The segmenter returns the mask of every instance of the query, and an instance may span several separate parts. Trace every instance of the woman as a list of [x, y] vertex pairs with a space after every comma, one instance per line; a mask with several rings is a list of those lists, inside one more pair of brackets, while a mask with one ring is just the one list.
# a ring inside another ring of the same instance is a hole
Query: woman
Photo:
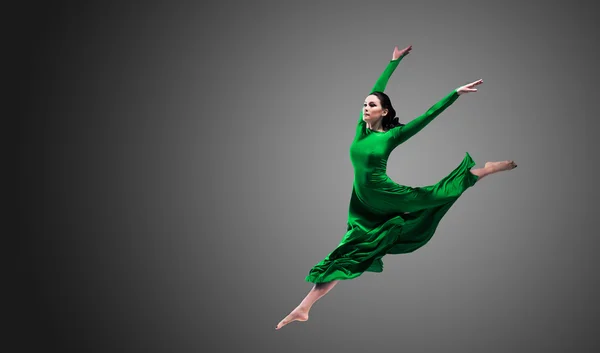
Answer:
[[471, 170], [475, 163], [468, 152], [458, 167], [435, 185], [418, 187], [403, 186], [396, 183], [386, 175], [387, 160], [393, 149], [413, 136], [422, 129], [463, 94], [477, 91], [477, 86], [483, 83], [481, 79], [454, 90], [422, 115], [404, 125], [399, 123], [389, 97], [383, 92], [391, 75], [402, 58], [411, 51], [412, 45], [402, 50], [395, 46], [392, 59], [383, 73], [376, 82], [370, 95], [366, 97], [361, 115], [357, 125], [355, 137], [350, 147], [350, 155], [354, 170], [354, 180], [350, 203], [347, 232], [336, 249], [310, 270], [306, 280], [315, 284], [303, 301], [277, 325], [276, 330], [293, 321], [306, 321], [311, 306], [332, 289], [341, 280], [356, 278], [364, 272], [383, 272], [382, 257], [387, 254], [398, 254], [412, 252], [426, 244], [430, 240], [443, 216], [464, 191], [487, 175], [515, 168], [516, 164], [512, 161], [489, 162], [482, 168]]

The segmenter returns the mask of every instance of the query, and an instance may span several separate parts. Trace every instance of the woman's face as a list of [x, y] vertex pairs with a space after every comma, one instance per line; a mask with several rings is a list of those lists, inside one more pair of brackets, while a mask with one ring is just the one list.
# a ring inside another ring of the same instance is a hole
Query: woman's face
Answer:
[[364, 121], [372, 123], [377, 121], [387, 114], [388, 110], [386, 109], [382, 109], [380, 101], [378, 97], [374, 95], [367, 96], [363, 105], [363, 119]]

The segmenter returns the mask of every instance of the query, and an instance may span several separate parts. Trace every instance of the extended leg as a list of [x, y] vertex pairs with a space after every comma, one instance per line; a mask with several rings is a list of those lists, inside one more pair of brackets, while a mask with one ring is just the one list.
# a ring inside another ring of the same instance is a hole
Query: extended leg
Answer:
[[289, 323], [295, 321], [307, 321], [309, 316], [309, 311], [313, 304], [322, 297], [330, 291], [339, 281], [331, 281], [331, 282], [315, 284], [311, 290], [300, 304], [288, 315], [277, 325], [276, 329], [278, 330]]
[[[441, 179], [437, 184], [417, 187], [411, 187], [390, 183], [378, 189], [369, 190], [370, 195], [375, 202], [370, 205], [372, 208], [377, 209], [383, 213], [389, 212], [391, 214], [402, 212], [415, 212], [421, 210], [444, 205], [457, 199], [466, 189], [474, 184], [474, 180], [478, 181], [485, 176], [502, 171], [514, 169], [517, 165], [512, 161], [487, 162], [484, 168], [474, 169], [469, 169], [470, 177], [466, 172], [467, 168], [475, 165], [474, 161], [467, 155], [461, 164], [445, 177]], [[479, 178], [472, 178], [473, 174]]]
[[510, 170], [516, 168], [517, 166], [514, 161], [500, 161], [498, 162], [487, 162], [483, 168], [473, 169], [472, 168], [471, 173], [478, 176], [480, 181], [483, 177], [502, 171]]

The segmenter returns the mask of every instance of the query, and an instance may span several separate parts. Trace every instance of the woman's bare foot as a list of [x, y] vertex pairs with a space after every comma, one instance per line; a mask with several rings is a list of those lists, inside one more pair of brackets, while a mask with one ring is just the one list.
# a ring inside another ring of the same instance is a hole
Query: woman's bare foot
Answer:
[[471, 173], [478, 176], [478, 180], [488, 175], [496, 173], [501, 171], [510, 170], [516, 168], [517, 166], [514, 161], [508, 160], [507, 161], [489, 162], [486, 163], [484, 168], [472, 169]]
[[513, 162], [515, 161], [500, 161], [496, 162], [488, 162], [485, 164], [485, 168], [489, 170], [490, 174], [502, 171], [509, 170], [516, 168], [518, 166]]
[[309, 316], [308, 315], [308, 310], [304, 309], [299, 306], [295, 309], [278, 324], [276, 328], [278, 330], [289, 323], [295, 321], [307, 321]]

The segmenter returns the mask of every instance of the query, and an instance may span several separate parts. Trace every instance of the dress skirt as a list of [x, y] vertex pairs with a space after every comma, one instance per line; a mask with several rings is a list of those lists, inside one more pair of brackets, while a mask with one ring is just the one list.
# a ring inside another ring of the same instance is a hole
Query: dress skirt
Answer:
[[357, 192], [355, 185], [353, 188], [349, 208], [347, 231], [336, 248], [310, 270], [305, 280], [314, 283], [322, 283], [337, 280], [346, 280], [355, 278], [366, 272], [383, 272], [383, 257], [387, 254], [400, 254], [413, 252], [426, 244], [433, 236], [442, 218], [465, 191], [476, 183], [478, 177], [469, 171], [476, 164], [468, 152], [457, 168], [434, 185], [419, 187], [409, 187], [392, 183], [364, 192]]

